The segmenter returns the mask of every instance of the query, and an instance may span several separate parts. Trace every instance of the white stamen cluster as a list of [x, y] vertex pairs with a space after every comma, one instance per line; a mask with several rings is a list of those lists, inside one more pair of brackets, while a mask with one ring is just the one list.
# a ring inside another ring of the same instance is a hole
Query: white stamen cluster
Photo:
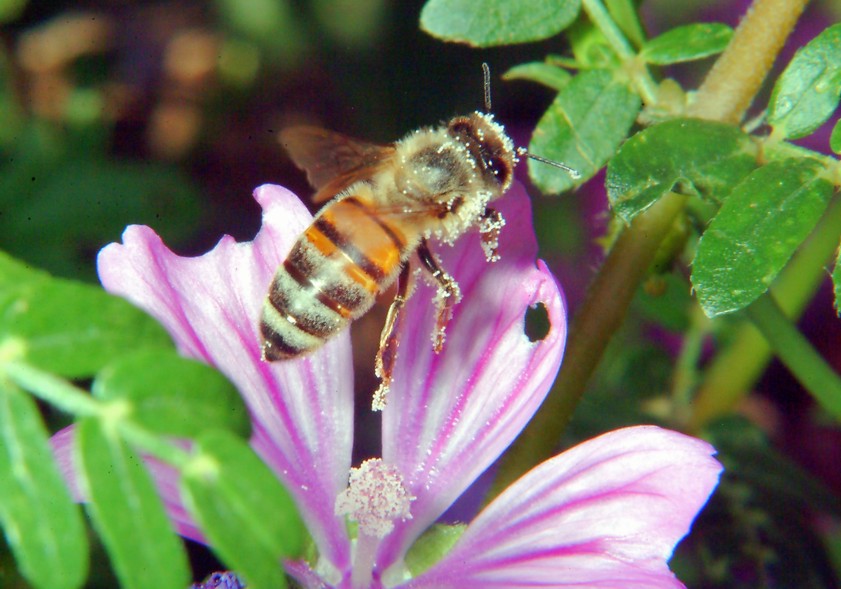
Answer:
[[337, 497], [335, 504], [335, 514], [340, 515], [347, 515], [350, 519], [359, 523], [360, 534], [374, 537], [383, 538], [393, 530], [395, 520], [411, 519], [410, 506], [415, 497], [410, 495], [403, 483], [403, 478], [397, 468], [386, 464], [380, 459], [369, 459], [362, 463], [359, 468], [351, 468], [348, 488]]

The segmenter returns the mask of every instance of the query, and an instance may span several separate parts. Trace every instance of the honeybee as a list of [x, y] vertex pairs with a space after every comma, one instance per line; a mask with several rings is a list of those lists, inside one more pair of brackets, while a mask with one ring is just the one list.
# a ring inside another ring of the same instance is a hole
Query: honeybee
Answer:
[[412, 255], [437, 284], [437, 316], [432, 345], [437, 353], [444, 345], [446, 327], [461, 296], [457, 282], [441, 267], [428, 242], [431, 238], [451, 244], [470, 229], [478, 226], [487, 260], [498, 260], [497, 241], [505, 219], [488, 205], [503, 195], [511, 185], [514, 167], [523, 151], [517, 151], [504, 129], [489, 113], [475, 112], [434, 128], [423, 128], [390, 145], [371, 144], [316, 127], [292, 127], [281, 132], [280, 139], [295, 164], [304, 170], [316, 191], [315, 202], [329, 201], [299, 238], [276, 273], [263, 306], [260, 324], [263, 360], [272, 361], [295, 358], [315, 350], [371, 308], [377, 296], [397, 282], [397, 294], [387, 314], [374, 369], [382, 384], [375, 395], [375, 408], [383, 407], [399, 343], [397, 336], [400, 312], [410, 293]]

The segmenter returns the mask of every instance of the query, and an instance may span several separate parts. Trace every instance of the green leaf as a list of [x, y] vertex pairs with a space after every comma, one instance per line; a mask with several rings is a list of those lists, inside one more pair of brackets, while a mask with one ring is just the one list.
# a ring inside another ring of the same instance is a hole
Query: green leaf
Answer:
[[82, 586], [88, 571], [88, 542], [82, 517], [56, 467], [49, 445], [47, 431], [43, 424], [37, 407], [30, 397], [0, 378], [0, 518], [9, 546], [14, 554], [20, 570], [29, 583], [40, 589], [74, 589]]
[[718, 23], [696, 23], [678, 27], [660, 35], [645, 44], [640, 53], [640, 57], [648, 63], [664, 65], [701, 59], [721, 52], [725, 49], [731, 38], [733, 33], [732, 29], [726, 25]]
[[25, 345], [25, 358], [35, 366], [63, 376], [76, 378], [91, 376], [104, 365], [130, 350], [142, 347], [171, 347], [170, 339], [161, 326], [144, 313], [120, 298], [107, 294], [100, 288], [77, 282], [53, 278], [45, 273], [31, 269], [0, 251], [0, 346], [4, 341], [19, 340]]
[[94, 253], [105, 244], [118, 238], [128, 223], [153, 225], [166, 242], [172, 243], [196, 226], [200, 213], [198, 206], [198, 193], [191, 180], [176, 168], [157, 164], [111, 161], [89, 157], [67, 156], [49, 158], [39, 151], [48, 148], [37, 142], [30, 147], [35, 153], [25, 154], [0, 168], [0, 188], [10, 192], [0, 192], [0, 202], [11, 197], [0, 219], [0, 247], [10, 253], [50, 272], [67, 277], [95, 279]]
[[539, 162], [529, 161], [530, 177], [544, 193], [559, 193], [581, 184], [600, 170], [625, 138], [640, 108], [640, 99], [621, 82], [614, 79], [610, 72], [603, 70], [593, 70], [580, 73], [560, 92], [538, 123], [529, 146], [531, 153], [562, 163], [576, 170], [582, 176], [575, 180], [566, 172]]
[[640, 47], [644, 43], [646, 35], [639, 18], [639, 14], [636, 4], [633, 0], [606, 0], [605, 5], [609, 13], [620, 29], [636, 47]]
[[530, 42], [549, 38], [559, 33], [574, 21], [580, 10], [580, 0], [559, 0], [552, 2], [544, 0], [522, 0], [514, 2], [507, 0], [429, 0], [422, 9], [420, 20], [421, 28], [431, 35], [446, 41], [461, 42], [480, 47], [486, 47]]
[[76, 438], [77, 463], [81, 466], [82, 476], [80, 482], [84, 494], [89, 500], [87, 506], [94, 525], [102, 539], [122, 587], [130, 589], [147, 589], [154, 586], [163, 589], [184, 589], [190, 583], [190, 573], [184, 546], [173, 530], [156, 489], [140, 458], [116, 435], [114, 423], [103, 423], [94, 417], [79, 421]]
[[774, 129], [774, 134], [789, 138], [799, 138], [810, 134], [826, 121], [834, 112], [838, 104], [841, 91], [841, 23], [828, 28], [795, 54], [791, 62], [777, 81], [771, 96], [768, 117], [768, 122]]
[[711, 317], [741, 309], [752, 302], [765, 291], [820, 218], [833, 192], [833, 185], [821, 176], [823, 167], [814, 161], [789, 159], [772, 162], [756, 170], [736, 186], [701, 238], [692, 268], [692, 284], [705, 313]]
[[736, 127], [717, 122], [688, 119], [676, 119], [646, 129], [635, 135], [624, 144], [608, 166], [606, 185], [610, 204], [618, 216], [628, 222], [655, 202], [666, 193], [677, 188], [682, 193], [699, 194], [720, 203], [735, 185], [756, 167], [757, 148], [748, 136]]
[[543, 62], [530, 62], [522, 64], [513, 67], [503, 74], [502, 78], [505, 80], [526, 80], [538, 83], [560, 92], [570, 81], [573, 77], [566, 70]]
[[179, 356], [174, 350], [158, 349], [146, 349], [124, 356], [109, 364], [97, 375], [92, 388], [94, 394], [105, 400], [123, 399], [131, 406], [131, 419], [151, 432], [181, 437], [195, 437], [204, 430], [219, 428], [226, 429], [244, 438], [248, 437], [251, 431], [249, 414], [236, 388], [218, 371], [202, 363]]
[[197, 441], [195, 458], [182, 474], [181, 489], [185, 504], [209, 540], [213, 549], [231, 569], [241, 573], [251, 589], [274, 589], [286, 586], [280, 559], [296, 557], [302, 553], [304, 541], [304, 528], [292, 498], [269, 469], [245, 442], [224, 431], [206, 431]]
[[431, 567], [450, 551], [466, 529], [466, 524], [447, 525], [443, 524], [436, 524], [431, 527], [413, 543], [406, 555], [405, 561], [408, 569], [411, 573], [412, 577], [416, 577]]
[[838, 120], [834, 126], [830, 136], [829, 143], [830, 147], [834, 153], [838, 154], [841, 153], [841, 120]]

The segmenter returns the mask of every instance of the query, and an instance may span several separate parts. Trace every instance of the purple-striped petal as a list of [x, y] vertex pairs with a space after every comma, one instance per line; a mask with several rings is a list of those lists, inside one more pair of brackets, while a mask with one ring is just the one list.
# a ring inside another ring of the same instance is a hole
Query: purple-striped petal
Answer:
[[429, 570], [400, 587], [416, 589], [561, 588], [683, 588], [666, 564], [677, 542], [687, 533], [695, 516], [716, 486], [722, 466], [713, 458], [714, 448], [700, 440], [649, 425], [616, 430], [584, 443], [536, 467], [507, 489], [470, 524], [451, 552]]
[[259, 313], [273, 274], [311, 218], [296, 196], [281, 187], [266, 185], [255, 190], [255, 197], [263, 208], [263, 227], [252, 242], [238, 243], [226, 235], [211, 252], [196, 258], [179, 257], [170, 251], [150, 227], [128, 226], [121, 244], [111, 244], [100, 252], [97, 265], [104, 288], [133, 302], [158, 319], [172, 335], [181, 353], [214, 365], [238, 387], [251, 412], [254, 429], [252, 445], [281, 478], [296, 499], [305, 520], [322, 553], [338, 566], [346, 565], [349, 554], [342, 521], [332, 512], [336, 494], [345, 488], [350, 462], [353, 425], [353, 403], [351, 355], [347, 334], [342, 335], [305, 359], [269, 364], [260, 360]]
[[[439, 355], [432, 351], [431, 336], [435, 323], [434, 288], [421, 283], [408, 303], [391, 392], [383, 416], [383, 457], [386, 463], [399, 466], [409, 492], [417, 498], [412, 506], [412, 519], [397, 523], [396, 530], [383, 541], [377, 563], [381, 571], [398, 561], [414, 539], [446, 510], [455, 499], [500, 455], [532, 416], [547, 393], [560, 364], [566, 333], [564, 302], [557, 283], [542, 261], [535, 262], [537, 248], [532, 228], [530, 202], [522, 186], [516, 183], [507, 196], [493, 206], [502, 212], [507, 222], [501, 233], [498, 262], [487, 263], [476, 232], [461, 238], [455, 247], [436, 247], [444, 268], [458, 280], [463, 296], [447, 329], [446, 345]], [[529, 307], [542, 304], [548, 313], [550, 330], [544, 339], [532, 343], [524, 332], [524, 317]]]

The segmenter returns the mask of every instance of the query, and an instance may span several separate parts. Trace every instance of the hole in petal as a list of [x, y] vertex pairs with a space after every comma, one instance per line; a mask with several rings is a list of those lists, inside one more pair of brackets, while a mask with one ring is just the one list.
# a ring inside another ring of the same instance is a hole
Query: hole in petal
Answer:
[[551, 328], [548, 312], [545, 306], [542, 302], [538, 302], [537, 304], [526, 309], [524, 320], [524, 331], [530, 342], [534, 342], [545, 339]]

